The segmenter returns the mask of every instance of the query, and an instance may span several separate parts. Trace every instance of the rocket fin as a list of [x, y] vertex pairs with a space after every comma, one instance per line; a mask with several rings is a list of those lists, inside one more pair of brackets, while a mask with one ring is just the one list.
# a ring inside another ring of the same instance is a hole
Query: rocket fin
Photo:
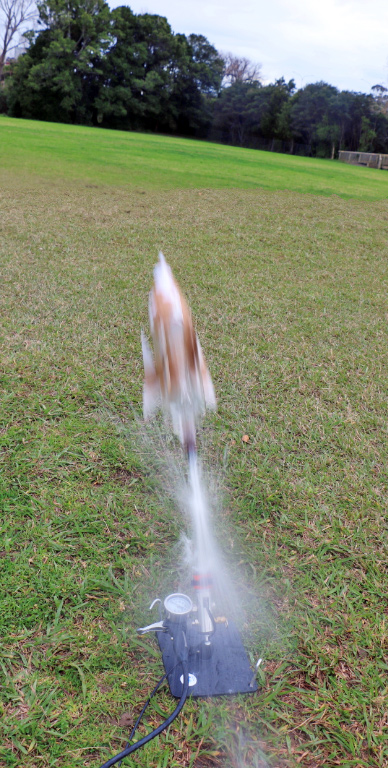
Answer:
[[206, 408], [212, 410], [216, 410], [217, 405], [215, 392], [211, 377], [204, 358], [198, 335], [197, 337], [198, 363], [199, 363], [200, 375], [202, 383], [205, 402]]
[[141, 339], [143, 356], [143, 360], [145, 376], [143, 387], [143, 415], [146, 420], [150, 418], [158, 408], [160, 405], [161, 399], [160, 384], [156, 372], [152, 352], [145, 335], [143, 331], [141, 333]]

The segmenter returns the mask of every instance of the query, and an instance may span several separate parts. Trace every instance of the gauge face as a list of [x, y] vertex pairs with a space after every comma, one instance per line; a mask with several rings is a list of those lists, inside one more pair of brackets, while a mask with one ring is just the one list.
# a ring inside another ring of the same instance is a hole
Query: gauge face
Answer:
[[192, 608], [192, 602], [190, 598], [186, 595], [181, 593], [173, 593], [166, 597], [164, 601], [164, 606], [167, 612], [172, 615], [178, 616], [182, 616], [187, 614], [191, 612]]

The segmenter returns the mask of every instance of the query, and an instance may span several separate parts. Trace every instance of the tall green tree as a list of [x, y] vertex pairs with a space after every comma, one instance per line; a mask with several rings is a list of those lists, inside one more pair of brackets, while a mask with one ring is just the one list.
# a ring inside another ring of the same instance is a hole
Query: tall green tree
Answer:
[[[163, 110], [169, 111], [168, 101], [171, 90], [171, 71], [174, 59], [175, 41], [170, 26], [164, 17], [149, 14], [135, 15], [129, 7], [123, 6], [115, 9], [111, 15], [110, 28], [112, 43], [104, 59], [99, 92], [96, 99], [99, 121], [111, 126], [133, 129], [141, 127], [156, 129]], [[165, 121], [169, 123], [168, 116]]]
[[[306, 85], [293, 96], [290, 113], [291, 125], [295, 139], [300, 142], [309, 145], [313, 154], [328, 154], [336, 130], [335, 110], [338, 91], [335, 87], [323, 82]], [[321, 136], [319, 132], [320, 127], [322, 131]]]
[[259, 81], [250, 82], [237, 80], [231, 85], [223, 89], [215, 107], [214, 126], [220, 133], [222, 140], [241, 145], [255, 145], [259, 139], [273, 142], [277, 139], [288, 139], [288, 123], [286, 123], [284, 107], [288, 104], [295, 87], [294, 81], [287, 82], [282, 78], [269, 85], [263, 87]]
[[115, 9], [112, 13], [111, 31], [113, 42], [104, 60], [104, 73], [97, 103], [100, 119], [104, 124], [117, 127], [190, 133], [195, 133], [205, 128], [210, 121], [211, 115], [209, 109], [212, 100], [219, 90], [222, 76], [223, 64], [216, 50], [202, 35], [174, 35], [165, 17], [147, 14], [136, 15], [126, 6]]
[[64, 122], [89, 123], [92, 119], [95, 99], [98, 91], [104, 53], [110, 45], [109, 6], [102, 0], [47, 0], [38, 4], [40, 26], [44, 29], [38, 34], [30, 33], [31, 43], [27, 53], [19, 59], [14, 68], [12, 87], [10, 93], [11, 112], [17, 115]]
[[215, 105], [213, 127], [217, 137], [220, 141], [241, 146], [249, 146], [252, 140], [257, 124], [257, 111], [252, 110], [252, 104], [257, 103], [258, 95], [262, 85], [258, 82], [249, 83], [236, 80], [233, 84], [222, 90], [221, 94]]
[[291, 79], [287, 84], [284, 78], [280, 78], [272, 84], [265, 86], [258, 90], [250, 105], [249, 109], [256, 124], [255, 130], [260, 137], [272, 142], [272, 149], [276, 139], [287, 139], [284, 122], [281, 118], [283, 108], [288, 104], [291, 96], [295, 89], [295, 83]]
[[180, 40], [180, 44], [178, 64], [173, 77], [171, 100], [175, 107], [176, 121], [176, 129], [180, 134], [199, 135], [205, 136], [212, 122], [214, 102], [220, 91], [223, 74], [223, 61], [216, 50], [204, 36], [191, 34], [187, 38], [183, 36], [177, 36]]
[[98, 122], [115, 127], [130, 128], [137, 128], [140, 124], [144, 111], [144, 104], [142, 98], [142, 91], [144, 83], [147, 54], [146, 47], [142, 42], [138, 18], [128, 6], [117, 7], [111, 14], [110, 23], [111, 44], [104, 58], [99, 90], [95, 102]]

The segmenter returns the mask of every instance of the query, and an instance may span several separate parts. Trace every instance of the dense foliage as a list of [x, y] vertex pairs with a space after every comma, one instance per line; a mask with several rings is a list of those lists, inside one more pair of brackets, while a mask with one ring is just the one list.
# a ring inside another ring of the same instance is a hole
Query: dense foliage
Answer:
[[343, 91], [323, 82], [308, 85], [297, 91], [293, 81], [287, 82], [282, 78], [269, 85], [262, 85], [257, 68], [245, 59], [220, 55], [203, 35], [173, 34], [167, 19], [157, 15], [135, 14], [125, 5], [111, 11], [104, 0], [42, 0], [38, 4], [40, 30], [27, 33], [30, 44], [27, 52], [9, 67], [4, 85], [0, 90], [0, 109], [13, 116], [133, 130], [154, 131], [205, 137], [227, 143], [331, 157], [340, 149], [388, 152], [388, 123], [386, 89], [375, 85], [373, 95]]
[[30, 34], [30, 48], [14, 65], [6, 88], [10, 115], [39, 119], [88, 124], [102, 124], [107, 127], [175, 132], [187, 134], [200, 133], [209, 127], [211, 119], [211, 102], [220, 91], [224, 63], [216, 50], [203, 36], [174, 34], [165, 18], [147, 14], [136, 15], [126, 5], [111, 11], [104, 0], [44, 0], [38, 6], [42, 32]]
[[292, 152], [298, 149], [305, 153], [324, 157], [329, 156], [334, 157], [337, 149], [384, 152], [388, 152], [388, 119], [384, 94], [385, 89], [378, 88], [378, 96], [342, 91], [323, 82], [308, 85], [296, 92], [293, 80], [288, 83], [281, 79], [270, 85], [263, 86], [259, 83], [237, 82], [222, 91], [215, 105], [213, 127], [221, 141], [250, 146], [265, 146], [269, 149], [281, 149]]

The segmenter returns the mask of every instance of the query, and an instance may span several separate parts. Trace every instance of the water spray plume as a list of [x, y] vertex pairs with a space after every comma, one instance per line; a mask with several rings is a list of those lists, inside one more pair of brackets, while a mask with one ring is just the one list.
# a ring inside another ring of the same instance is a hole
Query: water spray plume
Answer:
[[194, 326], [190, 309], [162, 253], [159, 253], [159, 260], [154, 269], [154, 282], [149, 298], [149, 312], [150, 326], [154, 350], [153, 354], [144, 333], [142, 333], [142, 345], [145, 376], [143, 391], [143, 411], [145, 420], [150, 418], [160, 406], [171, 414], [174, 430], [189, 454], [196, 450], [196, 430], [201, 417], [207, 408], [214, 410], [216, 406], [216, 399], [213, 385]]

